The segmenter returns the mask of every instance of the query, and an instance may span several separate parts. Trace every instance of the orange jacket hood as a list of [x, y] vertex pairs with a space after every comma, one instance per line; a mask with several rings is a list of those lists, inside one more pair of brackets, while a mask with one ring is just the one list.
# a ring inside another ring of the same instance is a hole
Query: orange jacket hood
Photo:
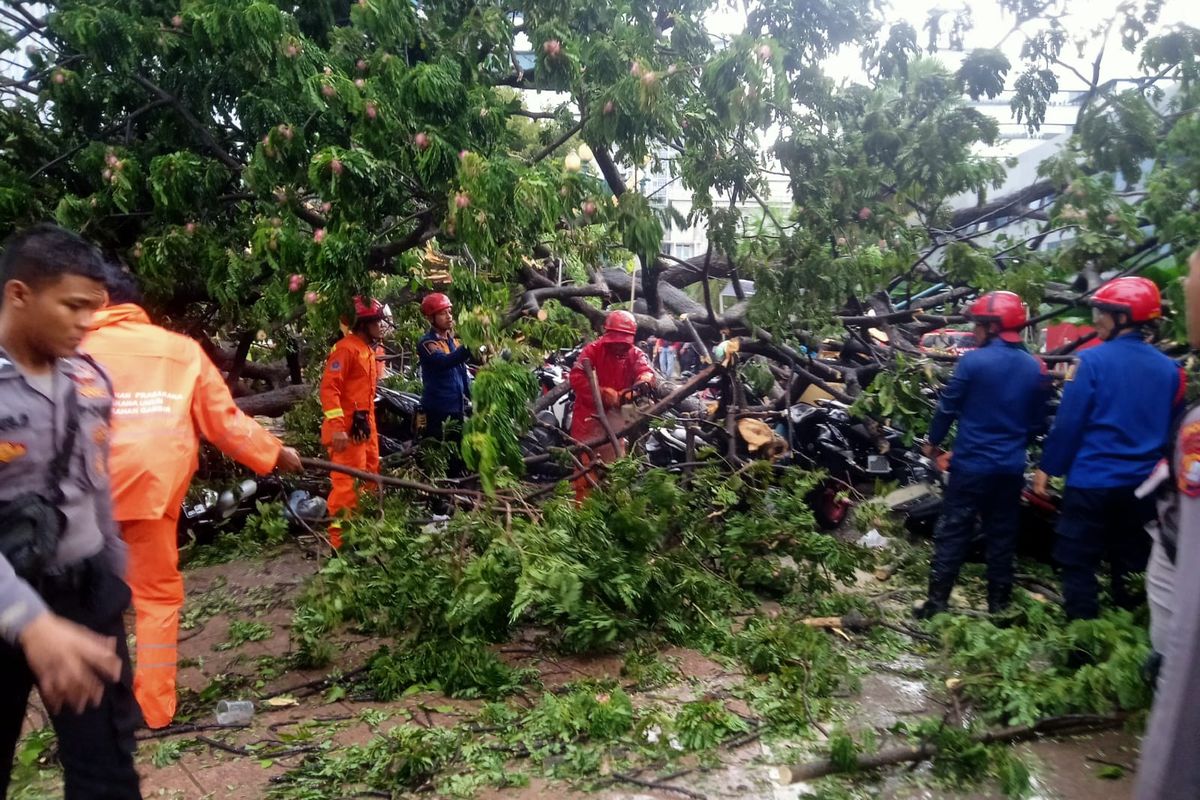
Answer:
[[104, 367], [113, 382], [114, 394], [110, 463], [115, 517], [120, 521], [174, 517], [198, 464], [199, 436], [203, 436], [225, 454], [260, 474], [272, 470], [283, 444], [237, 408], [221, 374], [196, 341], [152, 324], [144, 310], [133, 304], [121, 304], [101, 310], [94, 316], [91, 329], [81, 347]]
[[131, 322], [152, 325], [147, 312], [139, 306], [133, 303], [125, 303], [105, 307], [94, 314], [90, 325], [90, 331], [95, 331], [101, 328], [125, 322]]

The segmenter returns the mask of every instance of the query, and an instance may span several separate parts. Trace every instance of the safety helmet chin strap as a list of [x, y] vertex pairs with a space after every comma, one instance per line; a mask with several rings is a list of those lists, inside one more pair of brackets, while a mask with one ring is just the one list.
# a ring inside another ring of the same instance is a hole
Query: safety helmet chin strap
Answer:
[[997, 338], [1002, 330], [999, 322], [991, 321], [977, 321], [975, 326], [982, 327], [984, 334], [983, 344], [987, 344]]
[[[1137, 331], [1143, 336], [1147, 335], [1147, 326], [1151, 323], [1145, 322], [1133, 322], [1131, 313], [1125, 312], [1102, 309], [1095, 309], [1101, 313], [1107, 314], [1113, 319], [1113, 328], [1108, 340], [1114, 339], [1129, 331]], [[1124, 323], [1120, 322], [1121, 315], [1130, 320]]]
[[352, 328], [352, 332], [359, 335], [370, 343], [374, 344], [377, 340], [373, 337], [369, 335], [368, 328], [371, 323], [382, 320], [381, 316], [375, 318], [371, 318], [356, 320]]

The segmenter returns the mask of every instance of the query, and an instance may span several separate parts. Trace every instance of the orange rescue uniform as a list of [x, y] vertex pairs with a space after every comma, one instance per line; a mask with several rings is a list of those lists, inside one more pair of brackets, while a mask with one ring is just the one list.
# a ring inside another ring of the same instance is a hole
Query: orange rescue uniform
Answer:
[[[320, 400], [324, 417], [320, 441], [330, 452], [330, 460], [337, 464], [371, 472], [379, 471], [379, 449], [374, 407], [379, 368], [375, 350], [356, 334], [350, 332], [336, 343], [329, 354], [320, 386]], [[354, 510], [358, 504], [358, 491], [356, 479], [335, 471], [331, 475], [332, 489], [328, 499], [328, 511], [331, 516]], [[349, 434], [354, 414], [363, 411], [367, 414], [370, 434], [365, 441], [350, 441], [342, 451], [336, 453], [332, 447], [332, 435], [341, 432]], [[341, 544], [340, 523], [336, 521], [329, 528], [332, 546], [338, 548]]]
[[133, 304], [120, 304], [97, 312], [81, 348], [107, 369], [114, 387], [110, 467], [115, 516], [129, 549], [128, 579], [136, 615], [136, 662], [134, 692], [149, 728], [168, 726], [176, 709], [176, 656], [178, 616], [184, 600], [183, 578], [178, 568], [177, 523], [182, 501], [198, 465], [199, 435], [226, 454], [261, 475], [270, 472], [277, 462], [283, 444], [237, 408], [220, 372], [195, 341], [152, 324], [144, 310]]

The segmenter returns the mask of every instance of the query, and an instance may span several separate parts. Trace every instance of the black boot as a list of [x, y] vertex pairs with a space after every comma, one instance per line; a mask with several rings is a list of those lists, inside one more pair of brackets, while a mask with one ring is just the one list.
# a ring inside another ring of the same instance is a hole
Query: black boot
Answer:
[[920, 620], [927, 620], [939, 613], [947, 612], [949, 605], [949, 599], [952, 587], [931, 582], [927, 598], [923, 605], [919, 608], [914, 610], [914, 617]]
[[993, 589], [989, 586], [988, 597], [988, 613], [992, 615], [998, 615], [1003, 614], [1008, 611], [1011, 605], [1011, 598], [1012, 592], [1011, 587], [1006, 587], [1002, 589]]
[[929, 620], [937, 614], [948, 611], [948, 605], [944, 602], [938, 601], [932, 598], [927, 598], [922, 606], [914, 610], [914, 617], [919, 620]]

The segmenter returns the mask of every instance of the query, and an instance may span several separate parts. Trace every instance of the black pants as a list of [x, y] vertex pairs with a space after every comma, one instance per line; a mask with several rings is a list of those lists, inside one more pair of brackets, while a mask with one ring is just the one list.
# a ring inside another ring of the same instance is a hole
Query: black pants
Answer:
[[[449, 454], [447, 466], [447, 476], [453, 478], [462, 477], [466, 472], [465, 464], [462, 460], [459, 445], [462, 439], [463, 424], [465, 420], [465, 415], [461, 413], [451, 413], [431, 411], [426, 411], [426, 428], [425, 435], [430, 438], [453, 443], [454, 447]], [[458, 423], [447, 427], [447, 422]]]
[[1144, 526], [1155, 517], [1156, 511], [1153, 497], [1138, 499], [1134, 496], [1135, 487], [1087, 489], [1068, 486], [1064, 494], [1058, 525], [1054, 556], [1061, 569], [1065, 611], [1070, 619], [1092, 619], [1099, 615], [1099, 590], [1097, 573], [1106, 558], [1111, 566], [1111, 590], [1113, 601], [1121, 608], [1133, 609], [1142, 602], [1142, 595], [1131, 590], [1128, 579], [1131, 574], [1145, 571], [1152, 542]]
[[[79, 565], [68, 575], [46, 581], [40, 594], [54, 613], [103, 635], [114, 637], [122, 664], [121, 681], [108, 687], [100, 704], [80, 714], [65, 709], [51, 716], [65, 776], [65, 800], [140, 800], [139, 778], [134, 765], [135, 731], [142, 718], [132, 691], [132, 672], [122, 615], [130, 602], [130, 589], [109, 567], [106, 556], [102, 554]], [[34, 679], [19, 648], [0, 642], [0, 757], [0, 797], [7, 796], [13, 759]]]
[[1020, 496], [1025, 478], [1019, 474], [987, 474], [952, 470], [941, 513], [935, 533], [935, 549], [930, 575], [929, 600], [938, 610], [946, 607], [952, 589], [974, 542], [977, 522], [986, 548], [989, 609], [998, 610], [1010, 602], [1014, 578], [1014, 562], [1020, 515]]

